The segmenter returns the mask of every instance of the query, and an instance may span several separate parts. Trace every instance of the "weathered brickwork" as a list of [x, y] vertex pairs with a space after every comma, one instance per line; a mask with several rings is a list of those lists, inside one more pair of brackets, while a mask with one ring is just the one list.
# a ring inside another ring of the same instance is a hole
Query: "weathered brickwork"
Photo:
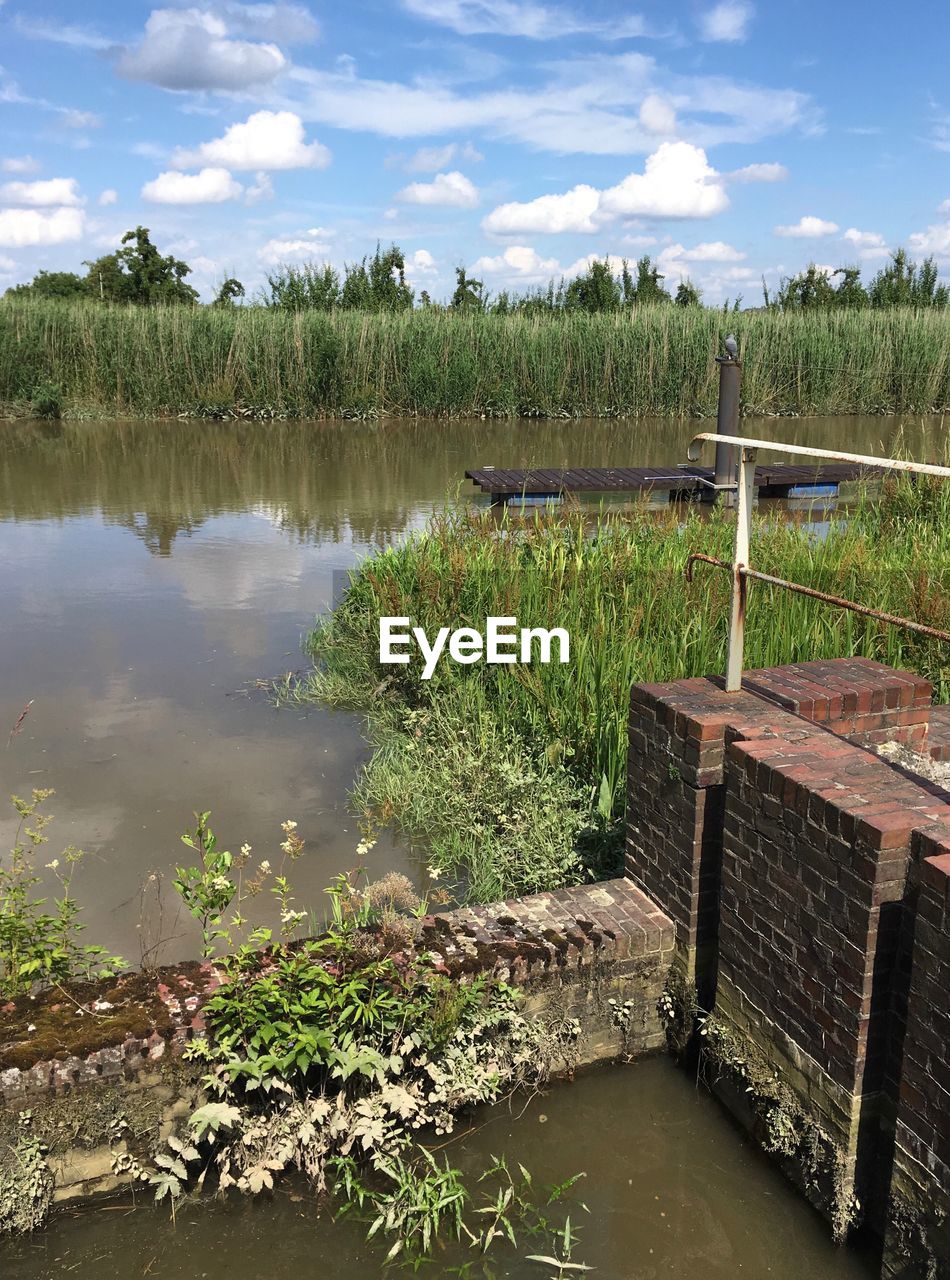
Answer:
[[769, 700], [800, 717], [822, 725], [831, 731], [865, 745], [896, 741], [920, 749], [926, 745], [931, 710], [932, 685], [914, 673], [897, 671], [871, 659], [853, 658], [814, 661], [749, 672], [743, 680], [743, 687]]
[[[627, 878], [425, 917], [416, 946], [430, 953], [437, 967], [463, 981], [467, 976], [488, 972], [525, 991], [527, 1012], [544, 1017], [576, 1019], [580, 1031], [568, 1068], [611, 1058], [634, 1058], [662, 1049], [666, 1038], [657, 1008], [673, 956], [674, 932], [671, 920]], [[0, 1071], [0, 1106], [15, 1111], [68, 1104], [69, 1096], [77, 1091], [93, 1096], [154, 1097], [171, 1122], [183, 1109], [178, 1086], [193, 1088], [191, 1077], [181, 1071], [181, 1054], [190, 1039], [204, 1029], [200, 993], [180, 1001], [156, 973], [155, 982], [161, 1005], [172, 1016], [162, 1019], [163, 1030], [105, 1045], [84, 1057], [70, 1056]], [[130, 1174], [115, 1175], [112, 1168], [113, 1148], [101, 1145], [91, 1150], [79, 1145], [56, 1163], [56, 1202], [112, 1191], [128, 1182]], [[213, 990], [217, 981], [211, 966], [202, 966], [201, 993]]]
[[[697, 1002], [766, 1062], [838, 1153], [833, 1196], [805, 1170], [798, 1180], [817, 1205], [840, 1225], [859, 1201], [866, 1220], [883, 1232], [886, 1204], [904, 1186], [904, 1202], [927, 1206], [927, 1258], [904, 1247], [902, 1267], [887, 1274], [944, 1279], [950, 1253], [946, 1227], [947, 1153], [935, 1136], [950, 1133], [950, 1086], [945, 1073], [950, 975], [946, 967], [946, 908], [938, 925], [934, 849], [950, 839], [950, 811], [946, 792], [865, 749], [885, 741], [900, 742], [939, 759], [950, 752], [950, 711], [930, 706], [931, 685], [917, 676], [864, 660], [838, 660], [747, 673], [741, 693], [726, 693], [717, 678], [636, 687], [631, 697], [627, 874], [671, 916], [676, 930], [676, 964], [696, 986]], [[906, 1246], [907, 1232], [889, 1234]]]
[[895, 987], [899, 981], [897, 962], [913, 832], [948, 818], [948, 806], [871, 753], [829, 733], [798, 742], [778, 738], [734, 742], [727, 750], [727, 780], [716, 1010], [758, 1037], [763, 1024], [785, 1073], [844, 1155], [841, 1193], [871, 1204], [879, 1160], [858, 1161], [860, 1143], [874, 1148], [883, 1110], [889, 1047], [902, 1038]]
[[950, 705], [943, 705], [932, 708], [927, 745], [931, 758], [937, 761], [950, 761]]
[[676, 930], [677, 958], [688, 978], [704, 992], [714, 969], [722, 843], [726, 735], [740, 725], [751, 735], [778, 721], [792, 731], [802, 722], [748, 694], [725, 694], [709, 680], [697, 679], [635, 687], [632, 693], [629, 734], [626, 873], [671, 916]]
[[907, 1007], [884, 1264], [885, 1277], [925, 1276], [930, 1280], [946, 1280], [950, 1275], [950, 1003], [950, 838], [921, 832], [911, 877], [917, 897], [913, 944], [913, 961]]

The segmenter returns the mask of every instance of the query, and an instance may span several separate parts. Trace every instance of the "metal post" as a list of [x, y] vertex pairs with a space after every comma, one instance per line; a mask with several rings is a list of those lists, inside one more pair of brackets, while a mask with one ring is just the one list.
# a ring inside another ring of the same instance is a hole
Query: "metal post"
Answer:
[[[717, 435], [739, 436], [739, 422], [741, 375], [741, 363], [738, 357], [738, 346], [734, 335], [728, 335], [724, 344], [726, 354], [716, 358], [719, 365], [719, 384], [717, 418]], [[718, 441], [716, 445], [714, 482], [716, 486], [716, 498], [720, 496], [723, 487], [732, 486], [736, 481], [736, 451], [734, 446]], [[725, 494], [726, 505], [733, 505], [732, 494]]]
[[726, 691], [737, 691], [741, 689], [744, 651], [744, 631], [746, 610], [747, 580], [742, 571], [749, 567], [751, 522], [754, 493], [754, 482], [757, 451], [753, 448], [742, 447], [739, 458], [736, 524], [733, 565], [733, 577], [730, 624], [727, 656]]

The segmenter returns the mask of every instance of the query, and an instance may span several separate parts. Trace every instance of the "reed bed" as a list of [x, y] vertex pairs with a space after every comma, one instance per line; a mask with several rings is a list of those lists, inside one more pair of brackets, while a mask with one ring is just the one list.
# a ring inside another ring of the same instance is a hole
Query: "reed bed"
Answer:
[[645, 307], [612, 314], [500, 315], [427, 309], [399, 313], [295, 312], [263, 308], [135, 307], [9, 299], [0, 302], [0, 403], [22, 407], [59, 402], [64, 413], [97, 411], [120, 415], [217, 414], [239, 409], [289, 416], [375, 415], [379, 414], [575, 416], [633, 415], [672, 416], [710, 415], [715, 411], [717, 380], [715, 357], [726, 332], [736, 331], [744, 360], [744, 412], [760, 414], [923, 411], [950, 407], [950, 312], [908, 309], [780, 313], [772, 311], [729, 313], [700, 308]]
[[[688, 585], [683, 572], [691, 550], [729, 558], [734, 528], [727, 512], [667, 519], [645, 511], [604, 516], [594, 527], [582, 512], [493, 524], [478, 512], [446, 511], [422, 534], [365, 562], [336, 613], [309, 638], [316, 670], [292, 692], [297, 697], [365, 708], [377, 749], [356, 790], [361, 807], [426, 842], [436, 871], [464, 879], [474, 896], [489, 899], [610, 871], [624, 805], [628, 697], [632, 683], [722, 672], [725, 660], [729, 575], [702, 566]], [[766, 571], [950, 631], [950, 485], [899, 482], [878, 502], [864, 501], [857, 512], [825, 529], [760, 518], [756, 523], [753, 563]], [[861, 654], [922, 672], [933, 681], [942, 700], [950, 700], [950, 654], [944, 644], [757, 583], [751, 587], [745, 667]], [[420, 679], [421, 663], [383, 667], [378, 660], [378, 620], [381, 615], [408, 616], [432, 636], [440, 626], [484, 628], [487, 616], [515, 616], [520, 626], [567, 627], [571, 637], [571, 663], [509, 667], [442, 662], [430, 682]]]

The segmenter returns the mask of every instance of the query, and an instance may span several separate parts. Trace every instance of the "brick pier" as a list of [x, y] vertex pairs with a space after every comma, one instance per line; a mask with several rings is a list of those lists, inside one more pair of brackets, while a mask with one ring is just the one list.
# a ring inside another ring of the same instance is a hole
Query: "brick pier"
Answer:
[[697, 992], [698, 1003], [763, 1058], [839, 1155], [832, 1186], [799, 1168], [798, 1182], [829, 1218], [860, 1205], [865, 1221], [886, 1223], [885, 1275], [929, 1278], [950, 1276], [946, 1231], [950, 1202], [947, 1169], [950, 1091], [946, 1054], [950, 968], [947, 886], [950, 882], [950, 795], [879, 758], [868, 746], [894, 740], [942, 759], [948, 737], [942, 708], [931, 727], [931, 688], [925, 680], [866, 660], [839, 660], [750, 672], [740, 693], [726, 693], [715, 680], [697, 679], [636, 687], [631, 695], [627, 875], [671, 916], [677, 933], [676, 966]]

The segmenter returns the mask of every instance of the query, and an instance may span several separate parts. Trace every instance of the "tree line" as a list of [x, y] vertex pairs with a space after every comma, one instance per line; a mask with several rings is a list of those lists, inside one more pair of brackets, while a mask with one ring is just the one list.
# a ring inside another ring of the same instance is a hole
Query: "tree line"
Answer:
[[[689, 279], [681, 280], [673, 294], [668, 290], [658, 267], [647, 254], [632, 265], [624, 258], [618, 271], [608, 258], [592, 260], [578, 276], [520, 292], [503, 290], [493, 296], [464, 266], [455, 267], [456, 286], [447, 304], [436, 303], [424, 288], [418, 296], [407, 280], [404, 253], [395, 243], [339, 270], [329, 264], [282, 265], [267, 274], [265, 283], [251, 301], [259, 306], [289, 310], [354, 310], [370, 312], [403, 311], [418, 307], [502, 314], [577, 312], [604, 313], [644, 306], [701, 307], [702, 293]], [[198, 305], [200, 295], [186, 280], [192, 268], [177, 257], [162, 254], [151, 240], [149, 229], [139, 226], [123, 235], [119, 249], [84, 263], [85, 273], [40, 271], [31, 282], [7, 288], [6, 297], [37, 297], [141, 305]], [[940, 282], [938, 268], [932, 256], [917, 265], [901, 247], [865, 286], [858, 266], [843, 266], [832, 272], [812, 264], [796, 276], [784, 278], [773, 293], [763, 279], [764, 309], [790, 311], [896, 307], [945, 308], [950, 304], [950, 286]], [[247, 295], [243, 283], [231, 276], [219, 286], [211, 306], [233, 306]], [[740, 294], [731, 305], [737, 311], [742, 301]]]

